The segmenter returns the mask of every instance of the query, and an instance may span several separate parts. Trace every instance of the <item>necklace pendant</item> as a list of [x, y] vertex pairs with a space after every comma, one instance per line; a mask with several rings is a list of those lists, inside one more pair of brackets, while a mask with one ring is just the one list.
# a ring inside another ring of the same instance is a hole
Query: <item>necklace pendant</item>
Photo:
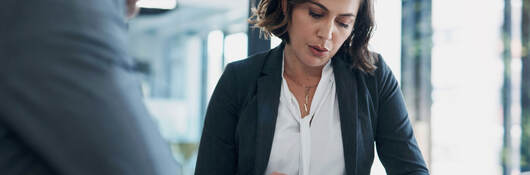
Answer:
[[308, 106], [309, 100], [309, 96], [310, 88], [306, 88], [305, 95], [305, 101], [304, 105], [305, 113], [308, 114], [309, 114], [308, 110], [309, 112]]

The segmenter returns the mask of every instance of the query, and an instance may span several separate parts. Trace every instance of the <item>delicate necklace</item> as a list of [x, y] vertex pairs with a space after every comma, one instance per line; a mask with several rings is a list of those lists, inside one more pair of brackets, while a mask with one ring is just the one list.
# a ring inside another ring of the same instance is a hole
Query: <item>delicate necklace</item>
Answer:
[[318, 82], [316, 85], [310, 86], [306, 86], [301, 83], [300, 83], [292, 78], [288, 74], [284, 73], [285, 77], [293, 82], [299, 86], [304, 88], [305, 90], [305, 101], [303, 105], [304, 107], [305, 113], [307, 114], [309, 113], [308, 108], [309, 98], [310, 90], [318, 85]]

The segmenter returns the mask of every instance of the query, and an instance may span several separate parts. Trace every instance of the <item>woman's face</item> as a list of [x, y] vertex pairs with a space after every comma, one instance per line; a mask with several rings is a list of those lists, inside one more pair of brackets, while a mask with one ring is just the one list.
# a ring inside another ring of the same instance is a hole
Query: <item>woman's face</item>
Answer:
[[[291, 19], [287, 28], [290, 41], [286, 48], [286, 55], [293, 56], [306, 66], [313, 67], [317, 67], [325, 65], [337, 52], [347, 38], [352, 32], [361, 0], [311, 0], [308, 2], [295, 5], [292, 11]], [[286, 5], [286, 0], [282, 0], [284, 5]]]

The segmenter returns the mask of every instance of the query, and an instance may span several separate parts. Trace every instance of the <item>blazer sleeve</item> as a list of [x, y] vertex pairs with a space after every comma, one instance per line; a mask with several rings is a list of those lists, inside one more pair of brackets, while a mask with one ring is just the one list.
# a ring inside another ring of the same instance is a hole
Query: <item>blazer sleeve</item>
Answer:
[[409, 120], [408, 114], [404, 100], [397, 81], [389, 68], [379, 54], [378, 56], [378, 68], [375, 73], [378, 90], [378, 122], [376, 128], [375, 138], [377, 150], [380, 159], [386, 170], [387, 174], [392, 175], [424, 175], [429, 173], [413, 133], [413, 129]]
[[220, 79], [212, 95], [207, 109], [202, 136], [200, 142], [195, 174], [198, 175], [223, 174], [236, 174], [237, 164], [237, 156], [235, 142], [235, 130], [237, 123], [237, 116], [238, 106], [236, 102], [236, 89], [234, 85], [237, 84], [234, 71], [233, 62], [227, 66]]
[[129, 175], [136, 174], [173, 175], [178, 173], [177, 163], [171, 155], [169, 145], [161, 136], [144, 105], [138, 78], [130, 68], [132, 61], [126, 52], [126, 25], [123, 20], [125, 0], [93, 0], [89, 1], [75, 0], [31, 0], [27, 1], [5, 0], [6, 6], [0, 6], [0, 21], [8, 28], [0, 27], [0, 68], [0, 131], [0, 174], [45, 174], [41, 172], [33, 171], [31, 167], [49, 167], [54, 174], [99, 175], [112, 175], [116, 174]]

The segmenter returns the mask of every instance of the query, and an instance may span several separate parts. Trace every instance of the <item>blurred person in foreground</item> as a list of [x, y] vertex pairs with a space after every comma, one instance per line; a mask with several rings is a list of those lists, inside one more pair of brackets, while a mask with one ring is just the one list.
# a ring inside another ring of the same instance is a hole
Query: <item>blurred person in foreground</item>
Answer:
[[0, 98], [0, 175], [11, 175], [36, 174], [40, 175], [57, 174], [88, 175], [178, 175], [178, 166], [173, 158], [168, 145], [162, 138], [144, 106], [139, 83], [131, 70], [132, 60], [126, 54], [126, 16], [131, 17], [138, 11], [134, 0], [4, 0], [0, 9]]
[[270, 51], [252, 56], [244, 60], [231, 63], [227, 66], [215, 89], [208, 107], [196, 165], [196, 174], [242, 174], [333, 175], [369, 175], [374, 158], [374, 143], [377, 148], [379, 157], [388, 174], [405, 174], [424, 175], [429, 174], [415, 139], [402, 95], [397, 81], [381, 56], [368, 50], [368, 44], [374, 24], [372, 0], [261, 0], [250, 21], [268, 35], [275, 35], [283, 40], [282, 44]]

